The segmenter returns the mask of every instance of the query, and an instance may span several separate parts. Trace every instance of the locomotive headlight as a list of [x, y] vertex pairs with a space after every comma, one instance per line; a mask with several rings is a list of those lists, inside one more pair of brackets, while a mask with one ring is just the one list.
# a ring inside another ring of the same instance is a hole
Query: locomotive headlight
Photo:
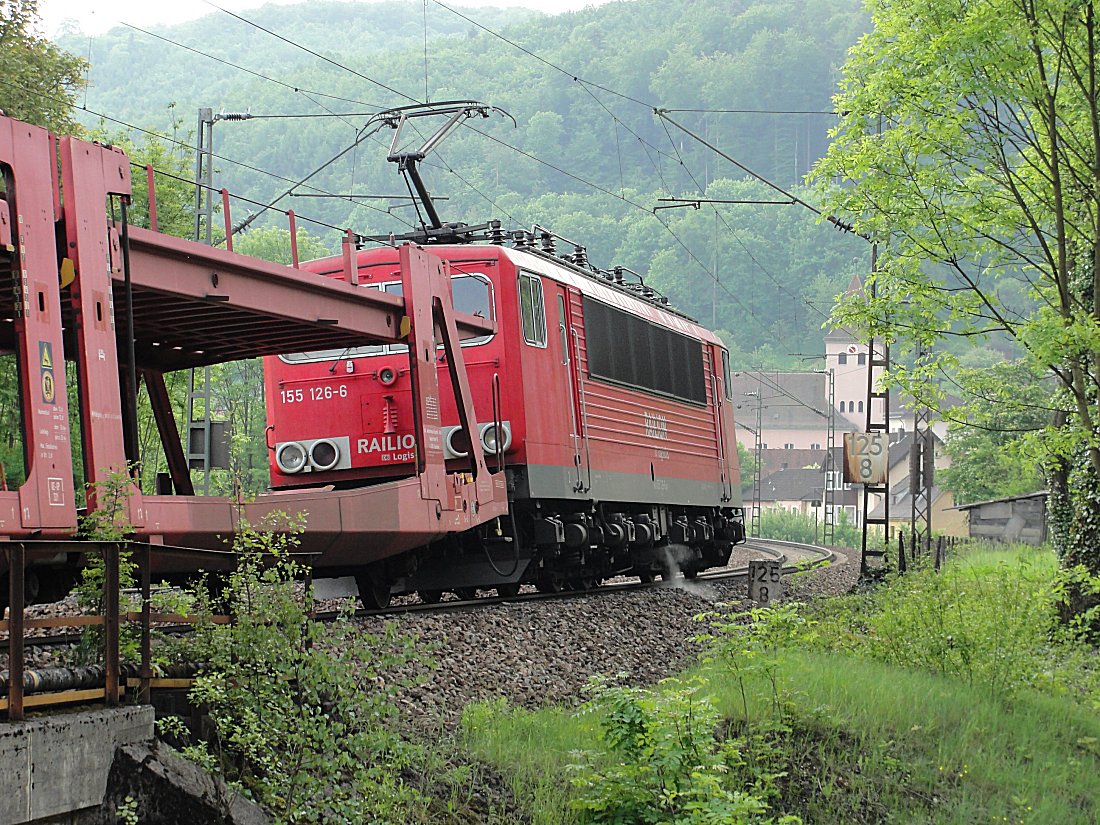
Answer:
[[470, 442], [465, 430], [461, 427], [456, 427], [446, 432], [445, 439], [445, 445], [449, 456], [463, 458], [469, 456]]
[[307, 466], [308, 456], [305, 448], [297, 442], [285, 442], [276, 448], [276, 463], [280, 471], [286, 474], [294, 474], [300, 472]]
[[510, 426], [506, 421], [500, 425], [500, 432], [498, 433], [496, 424], [488, 424], [481, 429], [480, 438], [483, 450], [488, 454], [496, 454], [498, 451], [502, 453], [508, 450], [512, 441]]
[[309, 453], [310, 462], [317, 471], [326, 471], [335, 468], [340, 461], [340, 450], [336, 443], [328, 438], [316, 440], [310, 448]]

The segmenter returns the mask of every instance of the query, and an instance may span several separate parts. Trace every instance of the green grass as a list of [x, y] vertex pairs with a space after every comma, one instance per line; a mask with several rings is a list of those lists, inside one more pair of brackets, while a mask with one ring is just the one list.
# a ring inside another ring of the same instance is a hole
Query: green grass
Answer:
[[949, 559], [948, 566], [959, 571], [986, 571], [1005, 565], [1012, 567], [1022, 566], [1030, 568], [1049, 577], [1054, 577], [1059, 565], [1056, 554], [1049, 546], [1035, 547], [1020, 545], [999, 546], [995, 545], [977, 544], [975, 545], [963, 545], [964, 549], [957, 557]]
[[[780, 666], [783, 683], [797, 707], [792, 727], [818, 732], [821, 746], [860, 742], [864, 780], [880, 790], [888, 809], [934, 823], [1020, 822], [1025, 823], [1095, 823], [1100, 821], [1100, 718], [1067, 699], [1024, 692], [1003, 700], [943, 676], [907, 671], [881, 663], [836, 654], [799, 652], [785, 654]], [[710, 680], [718, 705], [730, 716], [740, 715], [741, 699], [735, 684], [712, 671]], [[770, 700], [757, 687], [755, 709], [749, 713], [764, 714]]]
[[[1050, 585], [1058, 566], [1052, 553], [1031, 548], [975, 550], [953, 559], [944, 574], [914, 573], [867, 596], [840, 598], [820, 612], [826, 642], [779, 654], [776, 672], [785, 697], [787, 732], [774, 741], [788, 765], [773, 812], [798, 814], [808, 823], [875, 823], [879, 822], [1083, 824], [1100, 822], [1100, 717], [1096, 715], [1095, 650], [1051, 632]], [[577, 822], [570, 808], [569, 765], [580, 761], [575, 751], [601, 749], [598, 717], [555, 708], [532, 712], [492, 704], [468, 708], [464, 743], [470, 754], [504, 774], [536, 824]], [[775, 719], [771, 688], [760, 672], [746, 675], [747, 715], [735, 671], [717, 661], [696, 672], [707, 681], [710, 696], [737, 733]]]
[[[1100, 822], [1100, 719], [1066, 699], [1027, 693], [1003, 701], [949, 679], [837, 654], [797, 652], [782, 657], [779, 675], [797, 708], [788, 721], [793, 730], [788, 745], [792, 774], [785, 786], [788, 798], [779, 807], [817, 823], [895, 821], [968, 825], [993, 822], [1082, 825]], [[576, 822], [570, 810], [566, 765], [578, 760], [570, 752], [598, 747], [596, 720], [553, 707], [539, 711], [511, 710], [497, 704], [471, 707], [464, 741], [471, 754], [506, 775], [536, 824]], [[709, 679], [713, 700], [728, 718], [743, 719], [740, 690], [730, 673], [712, 668], [701, 671]], [[750, 682], [750, 716], [758, 721], [770, 714], [771, 701], [764, 682]]]
[[533, 712], [522, 709], [511, 709], [500, 701], [467, 706], [463, 719], [463, 737], [465, 746], [472, 756], [488, 764], [505, 776], [516, 798], [531, 813], [533, 825], [558, 825], [577, 821], [569, 808], [565, 767], [576, 760], [573, 751], [594, 746], [597, 741], [597, 725], [595, 719], [558, 708], [548, 708]]

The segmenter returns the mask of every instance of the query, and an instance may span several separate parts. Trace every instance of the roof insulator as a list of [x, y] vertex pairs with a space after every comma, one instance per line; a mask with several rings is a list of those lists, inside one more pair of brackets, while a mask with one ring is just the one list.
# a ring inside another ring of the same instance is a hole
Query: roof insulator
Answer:
[[585, 246], [576, 245], [574, 248], [574, 252], [572, 258], [573, 263], [579, 266], [588, 266], [588, 260]]
[[505, 241], [505, 234], [502, 230], [501, 220], [495, 219], [489, 222], [489, 237], [490, 243], [497, 245], [502, 245]]
[[543, 231], [540, 235], [541, 247], [542, 251], [551, 255], [555, 254], [555, 246], [553, 237], [548, 231]]

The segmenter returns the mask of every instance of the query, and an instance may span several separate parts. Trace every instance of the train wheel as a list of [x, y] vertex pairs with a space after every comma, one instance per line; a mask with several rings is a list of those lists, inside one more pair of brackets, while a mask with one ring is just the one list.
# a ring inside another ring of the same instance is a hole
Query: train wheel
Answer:
[[471, 587], [465, 587], [461, 588], [456, 588], [453, 592], [457, 595], [460, 600], [467, 601], [476, 599], [477, 595], [477, 588]]
[[416, 592], [420, 600], [426, 604], [435, 604], [441, 601], [442, 594], [442, 590], [421, 590]]
[[683, 572], [684, 578], [688, 580], [693, 580], [697, 578], [699, 570], [693, 569], [684, 569]]
[[389, 606], [391, 596], [389, 583], [369, 575], [356, 576], [356, 581], [359, 591], [361, 603], [365, 609], [384, 609]]
[[569, 581], [572, 591], [583, 592], [593, 590], [598, 586], [598, 580], [591, 577], [579, 577]]
[[650, 572], [639, 574], [640, 583], [645, 584], [650, 584], [654, 582], [656, 577], [654, 573]]
[[496, 589], [499, 596], [503, 598], [513, 598], [519, 594], [520, 586], [518, 583], [498, 585]]

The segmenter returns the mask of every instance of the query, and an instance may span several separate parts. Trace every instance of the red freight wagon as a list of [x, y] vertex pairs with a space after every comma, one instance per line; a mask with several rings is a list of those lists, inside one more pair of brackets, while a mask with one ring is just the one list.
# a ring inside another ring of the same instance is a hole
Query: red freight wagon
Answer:
[[[534, 247], [522, 232], [516, 246], [460, 244], [430, 247], [449, 266], [455, 311], [496, 320], [496, 333], [464, 340], [462, 346], [479, 432], [467, 433], [461, 426], [443, 347], [438, 348], [440, 438], [449, 470], [460, 470], [472, 450], [482, 450], [490, 470], [506, 469], [510, 516], [436, 542], [427, 547], [386, 557], [384, 548], [362, 548], [367, 571], [355, 569], [365, 603], [385, 603], [392, 593], [418, 592], [425, 601], [436, 601], [445, 589], [469, 595], [479, 587], [514, 593], [523, 582], [542, 589], [588, 588], [613, 575], [636, 575], [645, 580], [677, 570], [690, 577], [705, 568], [724, 564], [744, 533], [728, 357], [719, 340], [641, 284], [624, 283], [621, 269], [606, 274]], [[339, 491], [415, 475], [417, 465], [412, 378], [406, 344], [390, 344], [284, 354], [265, 359], [272, 485], [277, 489], [330, 486]], [[397, 249], [384, 248], [354, 253], [359, 287], [400, 296], [402, 285]], [[337, 257], [302, 266], [326, 276], [343, 277], [345, 261]]]

